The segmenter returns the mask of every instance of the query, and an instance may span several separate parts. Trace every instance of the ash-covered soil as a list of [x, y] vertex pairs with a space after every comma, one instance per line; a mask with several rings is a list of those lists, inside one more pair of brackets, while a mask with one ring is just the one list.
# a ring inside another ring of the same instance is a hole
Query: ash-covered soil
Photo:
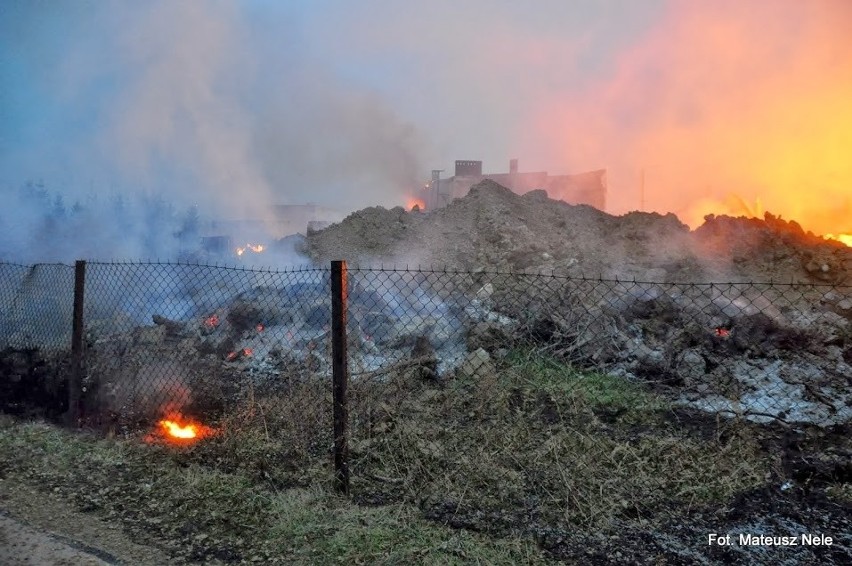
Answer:
[[548, 198], [543, 190], [520, 195], [488, 179], [473, 187], [468, 195], [439, 210], [428, 212], [407, 212], [400, 207], [389, 210], [377, 206], [350, 214], [344, 221], [309, 235], [304, 249], [315, 261], [346, 259], [354, 263], [374, 265], [379, 262], [456, 268], [463, 270], [556, 270], [578, 276], [678, 282], [743, 281], [815, 282], [841, 285], [852, 283], [852, 249], [838, 242], [828, 241], [804, 231], [799, 225], [767, 214], [764, 220], [709, 216], [704, 224], [693, 232], [674, 215], [634, 212], [615, 217], [586, 205], [572, 205]]

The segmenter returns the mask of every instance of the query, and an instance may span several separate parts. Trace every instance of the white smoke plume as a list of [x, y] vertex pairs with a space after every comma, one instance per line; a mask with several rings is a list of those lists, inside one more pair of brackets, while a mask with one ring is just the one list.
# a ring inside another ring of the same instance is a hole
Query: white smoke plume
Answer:
[[[4, 5], [5, 23], [0, 24], [0, 48], [13, 55], [10, 64], [0, 66], [0, 77], [14, 92], [0, 102], [0, 116], [10, 116], [11, 135], [0, 143], [0, 194], [7, 205], [0, 212], [0, 223], [5, 227], [0, 257], [30, 261], [67, 260], [97, 251], [100, 257], [174, 257], [180, 251], [174, 237], [189, 209], [203, 220], [256, 220], [269, 237], [277, 236], [272, 205], [313, 203], [347, 212], [368, 204], [400, 205], [422, 178], [420, 156], [425, 141], [419, 130], [402, 120], [373, 90], [349, 83], [334, 70], [312, 61], [293, 32], [264, 24], [264, 14], [246, 2], [172, 2], [34, 3], [13, 1]], [[49, 218], [54, 226], [65, 223], [62, 242], [55, 229], [44, 229]], [[110, 214], [118, 201], [125, 207], [122, 214]], [[288, 13], [277, 13], [276, 22], [287, 23]]]
[[[435, 168], [450, 169], [454, 159], [483, 159], [486, 171], [505, 172], [509, 157], [520, 157], [522, 170], [546, 170], [554, 174], [608, 168], [610, 213], [639, 209], [676, 212], [694, 226], [706, 212], [752, 214], [766, 209], [818, 232], [847, 232], [852, 202], [852, 170], [843, 149], [849, 146], [852, 117], [847, 102], [852, 94], [852, 9], [846, 0], [695, 1], [543, 0], [533, 5], [509, 1], [433, 2], [403, 5], [388, 1], [292, 3], [263, 1], [38, 2], [6, 0], [0, 15], [0, 83], [5, 87], [0, 102], [0, 197], [14, 194], [26, 181], [41, 181], [70, 206], [94, 193], [102, 200], [117, 192], [133, 203], [139, 195], [159, 195], [179, 212], [195, 205], [202, 217], [269, 220], [271, 205], [312, 202], [349, 211], [367, 206], [403, 204]], [[0, 208], [0, 221], [7, 225], [27, 215]]]

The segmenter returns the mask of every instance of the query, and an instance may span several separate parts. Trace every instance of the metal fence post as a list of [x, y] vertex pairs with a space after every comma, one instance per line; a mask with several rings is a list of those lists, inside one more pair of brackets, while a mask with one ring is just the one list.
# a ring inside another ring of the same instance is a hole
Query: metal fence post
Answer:
[[71, 426], [78, 426], [80, 418], [80, 403], [81, 399], [84, 323], [83, 317], [86, 261], [78, 260], [75, 264], [75, 278], [73, 312], [73, 321], [71, 351], [72, 356], [71, 363], [71, 368], [68, 385], [68, 401], [67, 424]]
[[348, 367], [346, 328], [347, 305], [347, 270], [345, 260], [331, 261], [332, 325], [332, 353], [334, 456], [335, 478], [337, 490], [348, 497], [349, 491], [348, 444], [348, 422], [347, 388], [349, 374]]

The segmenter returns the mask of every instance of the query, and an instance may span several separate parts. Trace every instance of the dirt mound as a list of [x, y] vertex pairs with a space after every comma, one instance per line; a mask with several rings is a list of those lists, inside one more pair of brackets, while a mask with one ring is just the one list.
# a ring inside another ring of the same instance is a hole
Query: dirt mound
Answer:
[[473, 187], [467, 196], [442, 209], [428, 213], [407, 213], [402, 210], [365, 209], [308, 238], [307, 251], [314, 259], [323, 261], [337, 257], [367, 259], [370, 263], [387, 262], [444, 266], [466, 270], [489, 269], [551, 269], [568, 271], [576, 275], [638, 277], [660, 274], [647, 272], [659, 264], [686, 261], [689, 255], [688, 228], [671, 215], [633, 213], [623, 218], [617, 218], [586, 205], [573, 205], [547, 198], [545, 191], [533, 191], [521, 196], [489, 179]]
[[841, 284], [851, 282], [852, 248], [806, 233], [795, 222], [787, 222], [768, 214], [764, 220], [710, 216], [702, 227], [692, 232], [672, 214], [634, 212], [616, 217], [585, 205], [572, 205], [548, 198], [542, 189], [520, 195], [488, 179], [472, 187], [468, 195], [437, 211], [425, 213], [375, 207], [356, 212], [340, 223], [310, 234], [305, 245], [307, 253], [317, 261], [344, 258], [361, 264], [394, 263], [444, 266], [464, 270], [556, 270], [579, 276], [662, 281], [760, 280], [801, 281]]
[[696, 243], [696, 248], [703, 257], [712, 257], [728, 263], [729, 272], [741, 276], [750, 276], [755, 279], [782, 281], [805, 281], [840, 285], [852, 283], [852, 249], [839, 242], [824, 239], [804, 230], [795, 221], [786, 221], [767, 212], [763, 220], [752, 218], [735, 218], [711, 215], [705, 218], [705, 223], [693, 232], [693, 237]]
[[413, 227], [420, 223], [422, 219], [418, 213], [407, 213], [401, 206], [388, 210], [381, 207], [371, 207], [353, 213], [341, 222], [323, 230], [313, 231], [309, 234], [307, 245], [313, 257], [331, 260], [336, 259], [345, 259], [357, 263], [365, 263], [374, 258], [379, 259], [399, 256], [398, 244], [409, 239]]

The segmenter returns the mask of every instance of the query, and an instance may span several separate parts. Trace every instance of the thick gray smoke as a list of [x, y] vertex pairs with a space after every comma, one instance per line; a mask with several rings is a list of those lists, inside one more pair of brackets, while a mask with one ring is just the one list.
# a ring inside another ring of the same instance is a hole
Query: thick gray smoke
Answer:
[[102, 197], [92, 195], [71, 201], [65, 199], [60, 193], [49, 191], [46, 187], [34, 184], [28, 184], [16, 190], [5, 191], [4, 208], [0, 213], [0, 260], [19, 263], [56, 262], [68, 263], [78, 259], [155, 259], [172, 260], [188, 257], [200, 249], [201, 219], [196, 208], [190, 207], [181, 210], [157, 195], [140, 193], [127, 196], [116, 193]]
[[[852, 5], [846, 0], [722, 0], [706, 2], [595, 0], [542, 0], [532, 5], [514, 1], [348, 2], [278, 2], [267, 0], [48, 2], [5, 0], [0, 7], [0, 197], [11, 195], [28, 181], [40, 181], [70, 204], [93, 193], [104, 199], [117, 192], [133, 203], [144, 195], [159, 195], [178, 212], [195, 205], [202, 217], [275, 222], [272, 205], [314, 202], [346, 212], [367, 206], [404, 204], [435, 167], [451, 170], [453, 159], [483, 159], [486, 172], [505, 172], [509, 157], [520, 157], [522, 170], [573, 173], [607, 167], [609, 213], [639, 209], [675, 212], [695, 228], [707, 213], [756, 214], [768, 209], [819, 233], [848, 233], [852, 168], [841, 148], [849, 146], [852, 43], [849, 39]], [[3, 223], [24, 215], [0, 209]]]
[[[38, 3], [13, 0], [4, 4], [0, 27], [0, 49], [11, 56], [0, 65], [0, 79], [11, 92], [0, 100], [0, 117], [6, 119], [6, 135], [0, 136], [0, 195], [6, 204], [0, 212], [2, 257], [42, 261], [83, 257], [97, 252], [98, 257], [173, 257], [188, 236], [181, 230], [188, 210], [211, 220], [255, 220], [270, 237], [280, 237], [272, 205], [313, 203], [345, 212], [370, 204], [399, 205], [420, 184], [424, 167], [419, 158], [426, 145], [420, 131], [401, 120], [379, 95], [346, 79], [341, 72], [312, 60], [299, 37], [296, 9], [229, 2], [128, 2]], [[27, 193], [26, 183], [44, 186], [48, 194]], [[273, 12], [272, 24], [264, 11]]]

